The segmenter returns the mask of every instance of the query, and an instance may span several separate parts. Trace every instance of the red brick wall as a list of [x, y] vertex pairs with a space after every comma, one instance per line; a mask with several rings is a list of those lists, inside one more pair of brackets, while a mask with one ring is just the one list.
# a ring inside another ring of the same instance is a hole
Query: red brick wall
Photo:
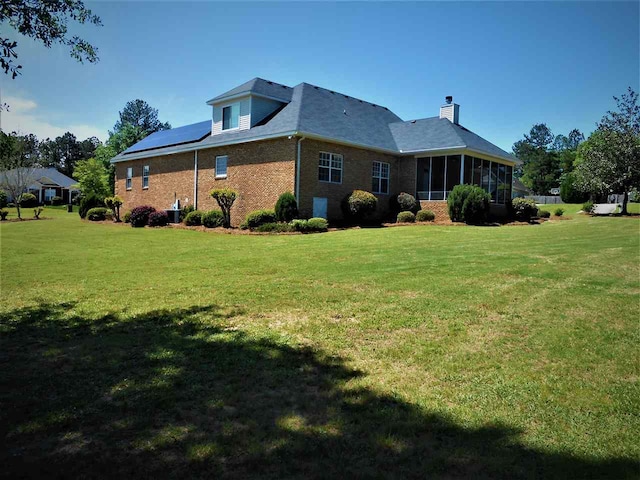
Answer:
[[448, 207], [446, 201], [428, 201], [420, 200], [421, 210], [428, 210], [432, 211], [435, 215], [435, 221], [445, 221], [450, 220], [448, 212]]
[[[264, 208], [273, 208], [279, 195], [286, 191], [294, 192], [296, 142], [286, 138], [226, 146], [198, 151], [198, 209], [205, 210], [219, 208], [215, 200], [209, 196], [210, 189], [219, 188], [231, 188], [239, 191], [239, 197], [232, 208], [231, 217], [233, 225], [239, 225], [249, 211]], [[123, 211], [144, 204], [149, 204], [159, 209], [169, 209], [174, 201], [174, 191], [182, 205], [193, 204], [194, 190], [194, 152], [116, 163], [116, 193], [124, 199]], [[215, 179], [215, 157], [219, 155], [228, 155], [228, 173], [226, 179]], [[142, 189], [142, 165], [150, 165], [149, 189]], [[132, 187], [128, 192], [125, 188], [126, 167], [134, 167]]]
[[[342, 219], [340, 204], [344, 197], [355, 189], [372, 191], [372, 166], [374, 160], [390, 164], [390, 183], [389, 194], [376, 194], [378, 201], [378, 214], [383, 217], [388, 212], [390, 195], [397, 194], [403, 190], [415, 194], [415, 158], [402, 158], [378, 152], [309, 139], [304, 139], [301, 145], [301, 178], [299, 208], [302, 216], [312, 216], [313, 211], [313, 197], [327, 197], [327, 211], [329, 219]], [[342, 154], [343, 158], [342, 184], [337, 184], [318, 181], [319, 152]]]

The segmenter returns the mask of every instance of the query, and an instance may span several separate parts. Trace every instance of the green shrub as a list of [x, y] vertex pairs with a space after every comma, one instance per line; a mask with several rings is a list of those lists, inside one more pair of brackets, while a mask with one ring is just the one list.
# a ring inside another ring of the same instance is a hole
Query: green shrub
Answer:
[[538, 212], [538, 216], [541, 218], [550, 218], [550, 212], [545, 210], [539, 210]]
[[432, 211], [428, 210], [421, 210], [417, 212], [415, 219], [418, 222], [430, 222], [434, 221], [435, 217], [435, 215]]
[[38, 201], [34, 194], [28, 193], [24, 193], [20, 195], [19, 200], [20, 206], [23, 208], [32, 208], [38, 206]]
[[318, 217], [314, 217], [308, 220], [300, 219], [293, 220], [290, 225], [294, 231], [305, 233], [320, 232], [326, 232], [328, 228], [328, 223], [326, 219]]
[[179, 218], [180, 222], [184, 222], [185, 219], [187, 215], [195, 210], [195, 209], [194, 205], [190, 204], [183, 207], [180, 211]]
[[468, 224], [480, 224], [485, 222], [489, 211], [490, 199], [490, 195], [481, 188], [477, 186], [467, 185], [456, 185], [449, 195], [447, 200], [448, 212], [451, 220], [455, 222], [464, 222]]
[[481, 188], [476, 186], [472, 186], [462, 206], [462, 218], [465, 223], [471, 225], [480, 225], [486, 222], [489, 213], [491, 196]]
[[561, 217], [559, 216], [563, 216], [564, 212], [564, 209], [562, 208], [556, 208], [554, 212], [554, 216]]
[[87, 211], [87, 213], [86, 218], [91, 221], [101, 221], [105, 220], [106, 212], [107, 212], [107, 208], [103, 207], [95, 207]]
[[0, 190], [0, 209], [6, 208], [8, 205], [8, 198], [6, 192], [2, 190]]
[[56, 196], [52, 197], [50, 202], [52, 206], [58, 206], [63, 204], [63, 198], [59, 196]]
[[328, 230], [328, 223], [326, 219], [318, 217], [311, 217], [307, 222], [307, 232], [324, 232]]
[[80, 201], [79, 212], [80, 217], [84, 219], [87, 215], [88, 211], [93, 208], [105, 206], [103, 198], [100, 197], [94, 194], [88, 194], [90, 195], [83, 196]]
[[291, 232], [295, 230], [291, 225], [287, 223], [277, 222], [270, 223], [266, 223], [259, 226], [254, 230], [262, 233], [282, 233]]
[[151, 227], [159, 227], [166, 226], [169, 222], [168, 214], [164, 211], [156, 211], [149, 214], [148, 221], [148, 225]]
[[588, 213], [592, 213], [594, 206], [593, 202], [589, 201], [586, 201], [582, 206], [582, 208], [583, 212]]
[[138, 228], [146, 226], [148, 224], [149, 216], [157, 210], [153, 207], [148, 205], [144, 205], [142, 206], [138, 206], [131, 210], [130, 219], [131, 227]]
[[265, 210], [258, 210], [251, 212], [246, 216], [245, 220], [241, 226], [241, 228], [246, 229], [250, 229], [252, 230], [266, 223], [276, 223], [276, 216], [273, 210]]
[[581, 191], [575, 185], [575, 179], [574, 174], [571, 172], [565, 175], [564, 174], [560, 187], [560, 197], [564, 203], [580, 203], [584, 202], [589, 199], [589, 194]]
[[419, 203], [414, 196], [408, 193], [402, 192], [397, 196], [397, 201], [400, 211], [409, 211], [415, 214], [419, 211], [420, 207]]
[[233, 204], [238, 196], [238, 192], [232, 189], [228, 188], [221, 189], [213, 189], [210, 194], [217, 202], [223, 214], [223, 223], [225, 228], [229, 228], [231, 226], [230, 215], [230, 211]]
[[515, 198], [512, 202], [512, 206], [515, 218], [521, 221], [529, 221], [531, 218], [536, 216], [538, 212], [538, 208], [533, 200], [522, 198]]
[[356, 223], [363, 221], [366, 217], [371, 215], [375, 212], [377, 205], [377, 198], [372, 193], [361, 190], [354, 190], [351, 194], [347, 195], [342, 202], [341, 206], [345, 219]]
[[123, 220], [125, 223], [130, 223], [131, 215], [131, 211], [127, 211], [124, 215]]
[[222, 227], [224, 222], [224, 218], [222, 212], [219, 210], [210, 210], [202, 215], [201, 220], [203, 226], [210, 228]]
[[412, 212], [408, 211], [401, 211], [397, 216], [397, 223], [413, 223], [416, 221], [416, 217]]
[[200, 226], [202, 223], [202, 216], [204, 212], [203, 212], [199, 210], [194, 210], [187, 214], [184, 220], [185, 225], [190, 226]]
[[105, 219], [108, 220], [113, 220], [114, 217], [114, 213], [112, 209], [108, 208], [107, 207], [105, 214]]
[[275, 211], [276, 219], [280, 222], [289, 222], [298, 216], [298, 208], [296, 199], [293, 194], [289, 192], [284, 192], [278, 199], [275, 206]]
[[10, 211], [2, 209], [1, 211], [0, 209], [0, 221], [5, 221]]
[[38, 206], [34, 208], [34, 219], [39, 219], [41, 214], [44, 210], [44, 207], [40, 206]]

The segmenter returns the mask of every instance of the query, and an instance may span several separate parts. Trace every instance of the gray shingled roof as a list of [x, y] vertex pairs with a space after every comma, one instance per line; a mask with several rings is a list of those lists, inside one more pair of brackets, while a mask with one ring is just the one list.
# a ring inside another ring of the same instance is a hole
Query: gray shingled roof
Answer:
[[411, 152], [459, 147], [466, 148], [509, 159], [513, 161], [518, 161], [515, 157], [462, 126], [454, 124], [448, 120], [437, 117], [433, 117], [418, 120], [394, 123], [389, 125], [399, 151], [404, 152]]
[[279, 99], [286, 102], [290, 101], [293, 89], [290, 87], [256, 77], [249, 81], [224, 93], [213, 98], [206, 103], [210, 104], [229, 97], [246, 93], [250, 93]]
[[54, 168], [36, 168], [33, 173], [33, 177], [37, 182], [42, 183], [49, 183], [44, 181], [39, 181], [44, 177], [51, 180], [56, 184], [64, 188], [68, 188], [73, 185], [77, 184], [77, 181], [63, 174]]
[[[462, 126], [453, 124], [448, 120], [435, 117], [405, 122], [387, 108], [336, 92], [304, 83], [291, 88], [256, 78], [215, 98], [209, 102], [247, 92], [252, 92], [275, 97], [277, 92], [286, 92], [287, 98], [281, 93], [285, 106], [263, 125], [244, 130], [235, 130], [209, 136], [200, 141], [185, 145], [171, 146], [143, 152], [158, 155], [203, 148], [296, 133], [300, 135], [311, 135], [391, 152], [403, 153], [455, 148], [467, 148], [517, 162], [515, 157]], [[137, 154], [119, 154], [114, 160], [119, 161]]]

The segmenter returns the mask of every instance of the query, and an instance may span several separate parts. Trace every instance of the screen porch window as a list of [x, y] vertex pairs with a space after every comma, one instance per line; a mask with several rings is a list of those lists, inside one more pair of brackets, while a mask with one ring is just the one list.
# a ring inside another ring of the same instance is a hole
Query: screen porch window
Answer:
[[496, 162], [471, 156], [466, 154], [463, 161], [461, 155], [449, 155], [420, 158], [417, 159], [417, 182], [416, 189], [420, 200], [446, 200], [454, 186], [461, 183], [477, 185], [490, 194], [492, 203], [504, 204], [511, 199], [512, 187], [513, 167]]
[[318, 179], [322, 182], [335, 183], [342, 183], [343, 155], [324, 152], [320, 152], [319, 161]]
[[388, 163], [373, 161], [372, 178], [372, 192], [380, 194], [389, 194], [389, 188], [390, 166]]
[[227, 171], [228, 155], [222, 156], [216, 156], [215, 173], [215, 178], [218, 179], [227, 178]]
[[132, 167], [128, 167], [127, 169], [126, 176], [126, 188], [127, 190], [131, 190], [132, 186], [132, 179], [133, 169]]
[[149, 187], [149, 165], [144, 165], [143, 168], [142, 183], [142, 187], [146, 189], [147, 188]]
[[222, 123], [222, 130], [226, 130], [238, 128], [239, 122], [240, 104], [233, 104], [223, 108]]

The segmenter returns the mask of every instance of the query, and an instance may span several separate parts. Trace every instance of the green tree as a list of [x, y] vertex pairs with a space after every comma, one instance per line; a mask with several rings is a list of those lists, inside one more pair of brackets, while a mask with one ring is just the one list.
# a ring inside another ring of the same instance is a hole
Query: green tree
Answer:
[[0, 187], [8, 193], [12, 198], [16, 205], [18, 218], [21, 219], [21, 209], [18, 199], [35, 180], [34, 171], [38, 159], [37, 154], [33, 149], [33, 138], [30, 136], [20, 136], [13, 132], [10, 135], [0, 132]]
[[613, 97], [616, 102], [618, 111], [609, 111], [598, 124], [598, 129], [579, 147], [576, 162], [576, 184], [583, 190], [593, 193], [624, 193], [622, 209], [623, 215], [628, 213], [627, 206], [630, 191], [640, 186], [640, 107], [638, 103], [638, 94], [629, 87], [627, 93], [619, 97]]
[[113, 133], [120, 133], [126, 125], [131, 125], [135, 127], [139, 127], [144, 134], [146, 136], [157, 131], [171, 129], [171, 125], [167, 122], [162, 123], [158, 119], [158, 110], [152, 107], [146, 102], [140, 99], [127, 102], [123, 110], [119, 112], [120, 119], [115, 123]]
[[223, 215], [223, 226], [226, 228], [230, 228], [231, 224], [230, 217], [230, 211], [233, 204], [238, 196], [238, 192], [234, 190], [227, 188], [221, 189], [213, 189], [210, 193], [211, 197], [215, 199], [220, 207]]
[[[45, 47], [50, 48], [54, 42], [68, 46], [71, 57], [82, 63], [86, 61], [93, 63], [98, 62], [97, 49], [86, 41], [77, 36], [67, 37], [67, 21], [71, 20], [80, 24], [90, 23], [98, 26], [102, 25], [100, 18], [85, 7], [82, 1], [76, 0], [3, 0], [0, 6], [0, 23], [6, 28], [42, 43]], [[2, 34], [0, 38], [0, 67], [15, 79], [23, 67], [15, 63], [18, 57], [17, 50], [17, 41]]]
[[78, 161], [74, 173], [74, 178], [78, 179], [78, 184], [83, 196], [94, 195], [103, 199], [110, 194], [109, 185], [109, 174], [103, 163], [94, 158]]

